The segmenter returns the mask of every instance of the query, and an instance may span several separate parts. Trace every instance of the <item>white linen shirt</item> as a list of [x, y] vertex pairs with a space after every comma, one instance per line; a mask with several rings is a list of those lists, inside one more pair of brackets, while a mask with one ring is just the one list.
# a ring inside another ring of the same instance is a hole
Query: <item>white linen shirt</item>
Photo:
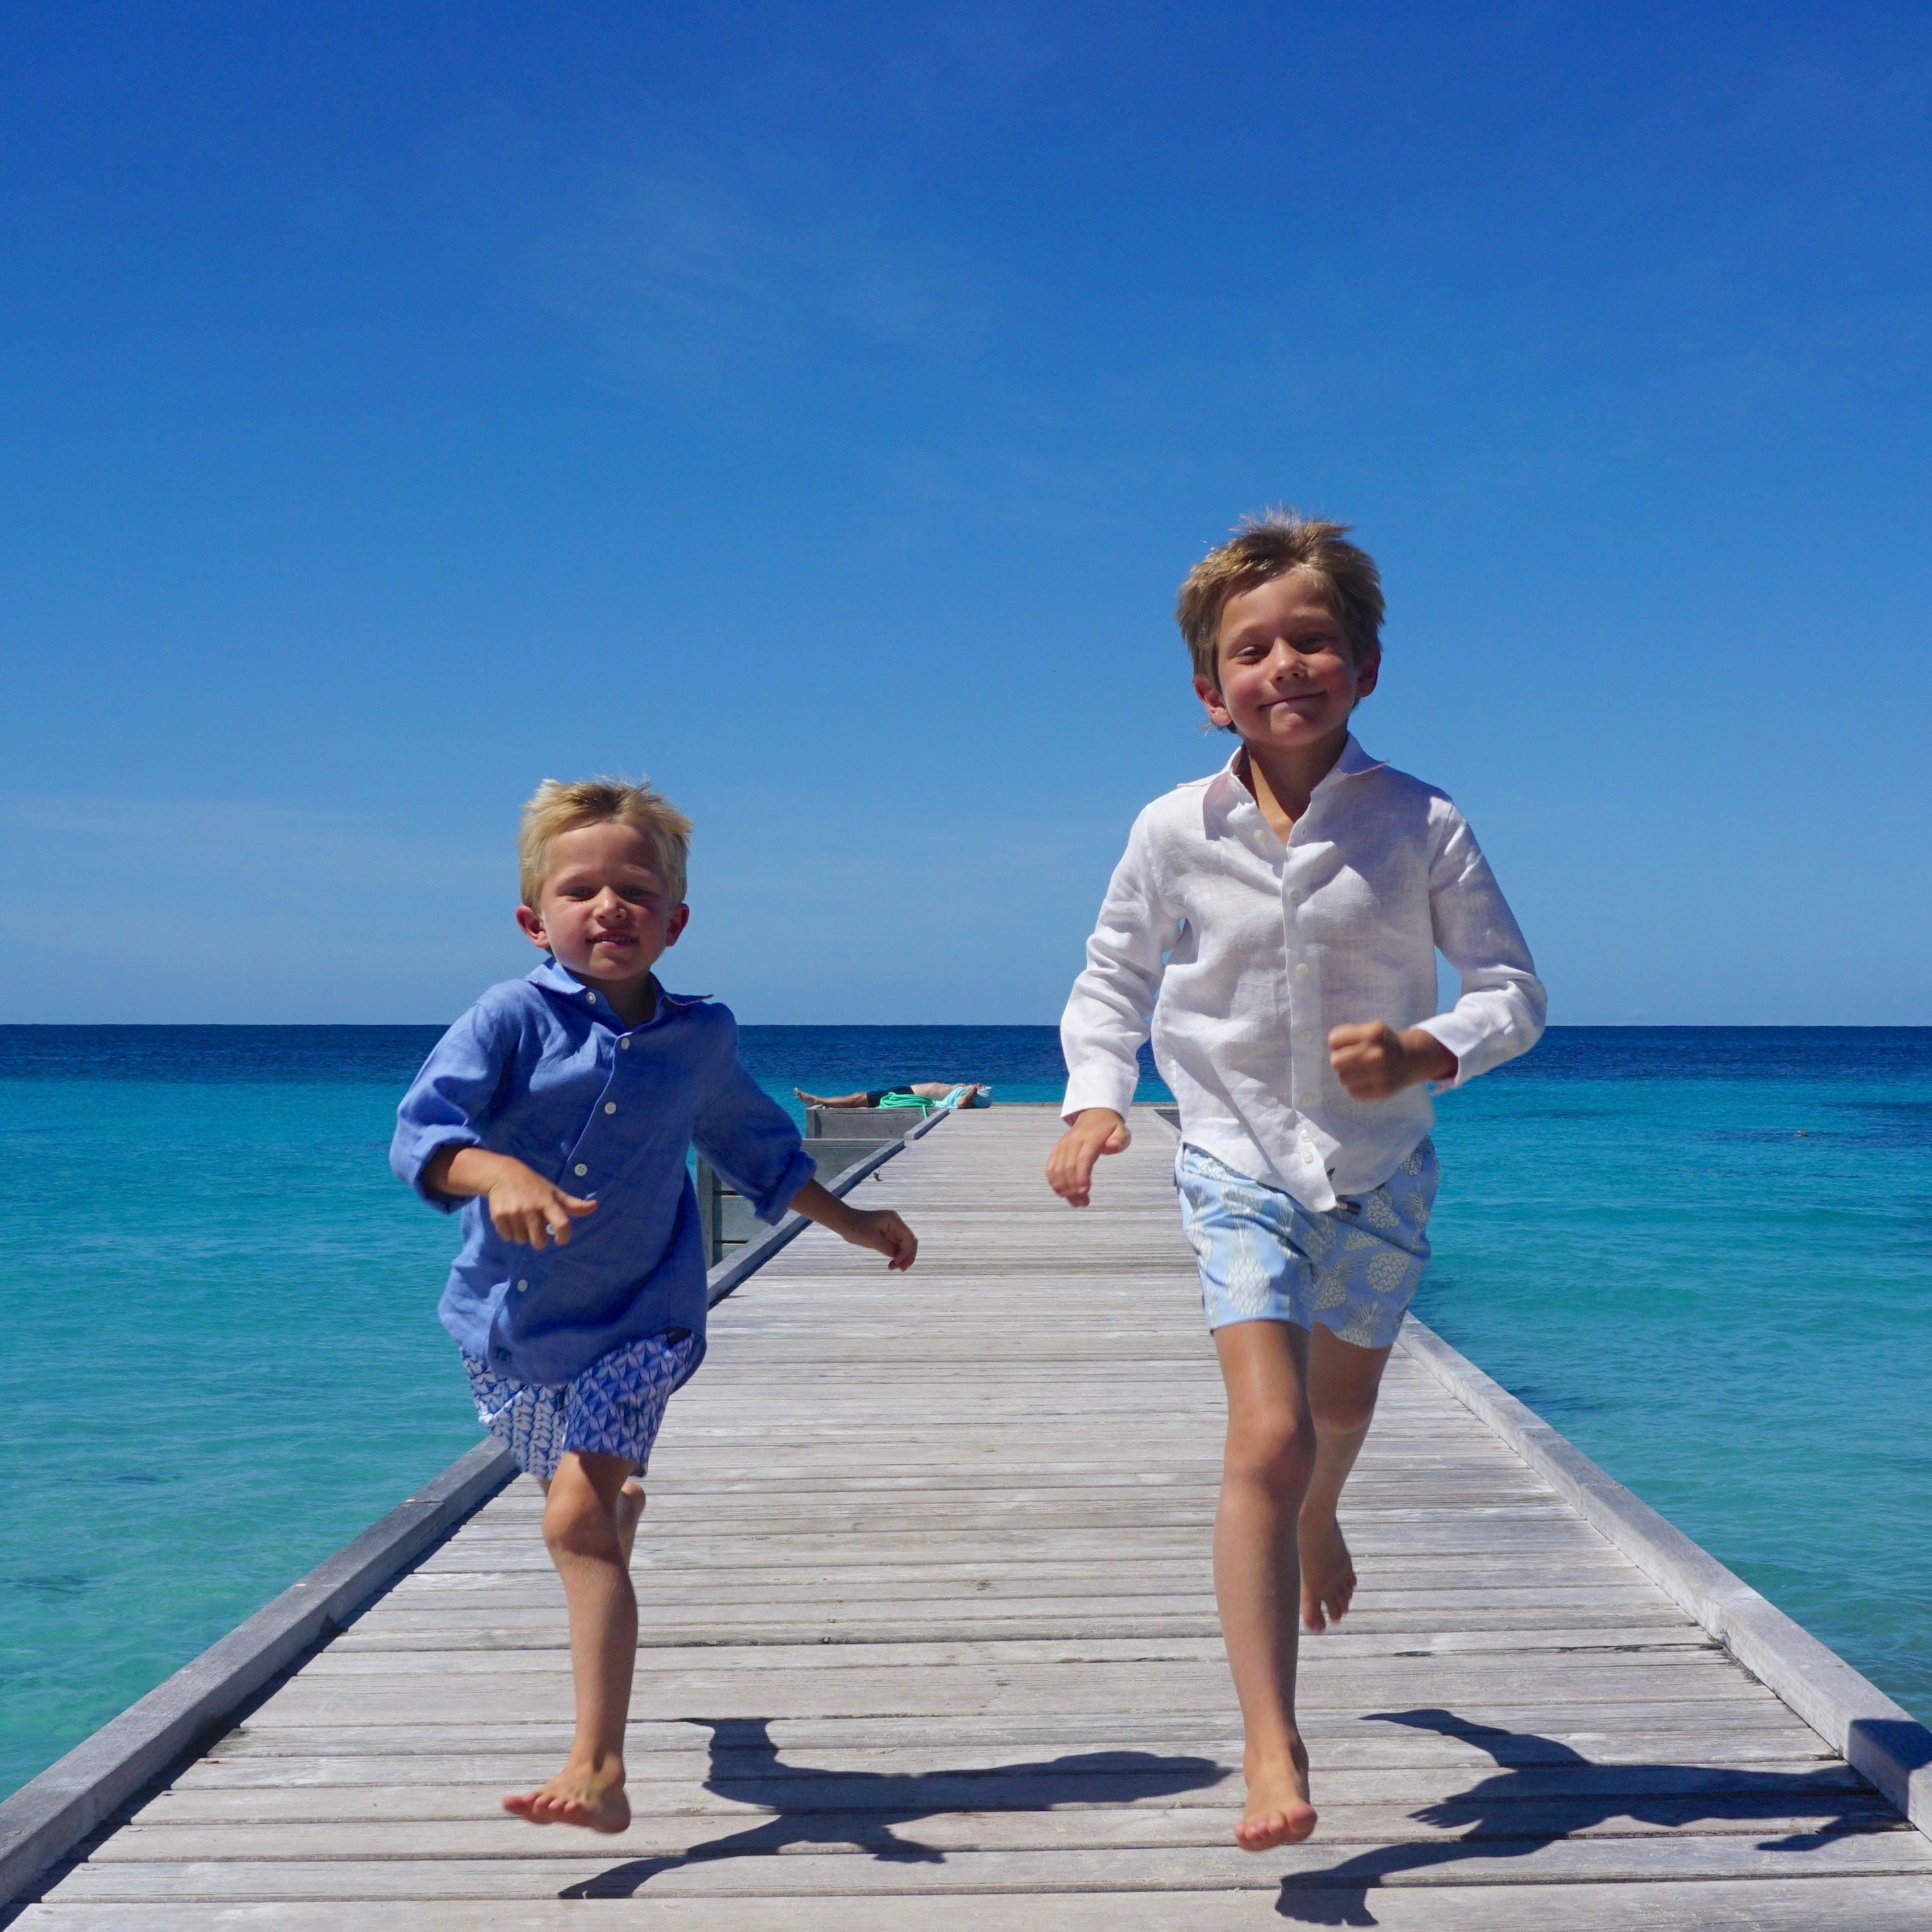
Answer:
[[[1376, 1102], [1352, 1099], [1328, 1064], [1330, 1028], [1375, 1020], [1427, 1030], [1457, 1058], [1457, 1086], [1531, 1048], [1543, 1031], [1546, 1001], [1519, 928], [1465, 820], [1443, 793], [1367, 756], [1352, 736], [1283, 845], [1239, 776], [1240, 750], [1219, 774], [1177, 788], [1140, 813], [1112, 878], [1060, 1024], [1070, 1077], [1062, 1112], [1069, 1120], [1088, 1107], [1126, 1112], [1136, 1086], [1138, 1047], [1150, 1034], [1157, 1066], [1178, 1102], [1182, 1137], [1238, 1172], [1282, 1188], [1310, 1211], [1322, 1212], [1384, 1181], [1429, 1132], [1434, 1109], [1423, 1084]], [[1437, 949], [1461, 976], [1461, 995], [1449, 1012], [1436, 1013]]]

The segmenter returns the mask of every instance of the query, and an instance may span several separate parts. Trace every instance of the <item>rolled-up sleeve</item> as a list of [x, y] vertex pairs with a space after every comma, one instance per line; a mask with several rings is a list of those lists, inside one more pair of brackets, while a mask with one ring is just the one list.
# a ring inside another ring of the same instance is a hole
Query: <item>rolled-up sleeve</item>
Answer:
[[782, 1220], [794, 1196], [816, 1173], [815, 1162], [804, 1152], [798, 1130], [780, 1105], [762, 1091], [733, 1053], [728, 1069], [696, 1118], [692, 1140], [699, 1150], [752, 1205], [756, 1217], [770, 1224]]
[[1180, 921], [1166, 905], [1154, 876], [1143, 815], [1136, 822], [1123, 857], [1114, 870], [1086, 951], [1086, 964], [1075, 981], [1060, 1022], [1060, 1040], [1070, 1076], [1060, 1112], [1068, 1121], [1087, 1108], [1109, 1108], [1125, 1118], [1132, 1106], [1139, 1078], [1138, 1048], [1147, 1040], [1165, 969], [1165, 956], [1180, 939]]
[[446, 1212], [455, 1212], [464, 1202], [437, 1193], [425, 1184], [424, 1172], [433, 1156], [446, 1147], [481, 1147], [516, 1040], [515, 1028], [479, 1005], [458, 1020], [434, 1048], [400, 1104], [389, 1156], [392, 1171], [426, 1202]]
[[1545, 1024], [1547, 999], [1520, 928], [1466, 822], [1451, 808], [1430, 872], [1430, 909], [1435, 944], [1460, 977], [1461, 994], [1451, 1010], [1420, 1023], [1455, 1055], [1459, 1066], [1452, 1085], [1460, 1086], [1526, 1051], [1539, 1039]]

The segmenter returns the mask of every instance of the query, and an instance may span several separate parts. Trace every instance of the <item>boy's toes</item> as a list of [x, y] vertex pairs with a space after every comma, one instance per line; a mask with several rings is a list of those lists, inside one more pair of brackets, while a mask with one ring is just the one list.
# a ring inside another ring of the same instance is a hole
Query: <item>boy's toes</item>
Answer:
[[529, 1793], [507, 1795], [501, 1800], [504, 1810], [535, 1825], [566, 1824], [608, 1834], [624, 1832], [631, 1822], [631, 1809], [621, 1786], [614, 1790], [590, 1787], [559, 1790], [552, 1786]]
[[1297, 1744], [1292, 1760], [1250, 1760], [1246, 1766], [1247, 1795], [1242, 1817], [1234, 1828], [1235, 1842], [1244, 1851], [1260, 1852], [1306, 1840], [1315, 1829], [1318, 1815], [1309, 1798], [1306, 1753]]
[[1346, 1616], [1358, 1582], [1347, 1544], [1338, 1526], [1331, 1520], [1320, 1524], [1304, 1523], [1299, 1540], [1302, 1573], [1301, 1614], [1305, 1628], [1318, 1634]]
[[1313, 1833], [1318, 1816], [1312, 1806], [1304, 1802], [1257, 1815], [1245, 1816], [1237, 1826], [1234, 1834], [1238, 1845], [1245, 1850], [1257, 1852], [1305, 1840]]

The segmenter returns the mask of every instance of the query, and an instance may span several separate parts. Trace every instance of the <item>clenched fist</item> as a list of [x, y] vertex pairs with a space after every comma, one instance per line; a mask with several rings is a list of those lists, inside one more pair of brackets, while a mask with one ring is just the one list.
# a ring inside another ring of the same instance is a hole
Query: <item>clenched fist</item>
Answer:
[[1337, 1026], [1328, 1034], [1331, 1067], [1349, 1096], [1360, 1101], [1387, 1098], [1409, 1086], [1426, 1081], [1454, 1079], [1459, 1067], [1456, 1057], [1430, 1034], [1419, 1028], [1399, 1032], [1383, 1021]]

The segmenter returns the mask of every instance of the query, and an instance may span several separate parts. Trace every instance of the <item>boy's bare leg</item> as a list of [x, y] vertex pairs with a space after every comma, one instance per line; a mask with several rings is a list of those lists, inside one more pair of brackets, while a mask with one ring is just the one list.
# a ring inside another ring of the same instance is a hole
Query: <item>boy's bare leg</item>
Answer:
[[838, 1096], [826, 1096], [812, 1094], [799, 1088], [794, 1087], [794, 1097], [804, 1104], [836, 1108], [863, 1108], [868, 1103], [866, 1094], [862, 1091]]
[[644, 1498], [628, 1459], [610, 1455], [568, 1452], [545, 1491], [544, 1538], [562, 1582], [568, 1604], [576, 1708], [575, 1736], [566, 1766], [538, 1791], [505, 1796], [503, 1808], [535, 1824], [568, 1823], [607, 1833], [622, 1832], [630, 1822], [622, 1750], [635, 1659], [638, 1614], [628, 1571], [629, 1550]]
[[615, 1514], [623, 1564], [628, 1575], [638, 1531], [645, 1507], [646, 1493], [640, 1482], [634, 1475], [626, 1481], [618, 1495]]
[[1309, 1798], [1307, 1756], [1294, 1720], [1300, 1582], [1298, 1533], [1301, 1509], [1316, 1462], [1315, 1432], [1306, 1392], [1309, 1335], [1292, 1324], [1262, 1320], [1223, 1326], [1214, 1332], [1228, 1396], [1228, 1425], [1214, 1542], [1215, 1583], [1222, 1630], [1244, 1725], [1247, 1804], [1234, 1835], [1241, 1847], [1256, 1852], [1307, 1838], [1317, 1817]]
[[1307, 1391], [1317, 1440], [1315, 1466], [1301, 1512], [1298, 1538], [1302, 1619], [1307, 1630], [1317, 1633], [1346, 1614], [1356, 1584], [1352, 1558], [1336, 1517], [1338, 1500], [1366, 1437], [1390, 1348], [1366, 1348], [1346, 1342], [1317, 1322], [1309, 1347]]

